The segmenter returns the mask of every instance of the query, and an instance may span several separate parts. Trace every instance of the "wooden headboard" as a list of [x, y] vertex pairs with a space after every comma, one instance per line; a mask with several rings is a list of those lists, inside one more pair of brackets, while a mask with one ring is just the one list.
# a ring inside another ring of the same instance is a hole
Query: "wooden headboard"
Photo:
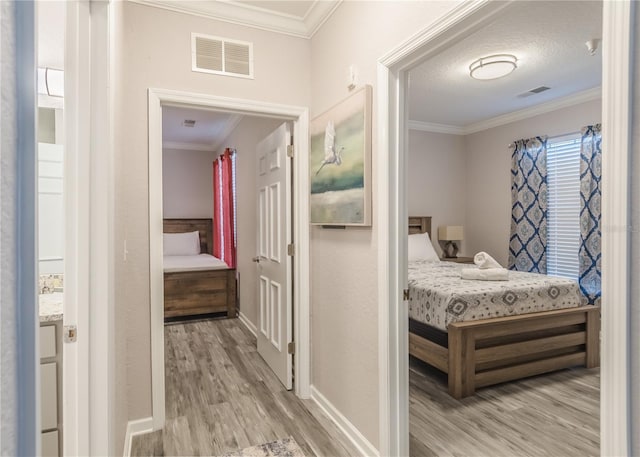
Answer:
[[432, 239], [431, 228], [431, 217], [409, 217], [409, 234], [429, 233], [430, 240]]
[[213, 254], [213, 244], [212, 219], [163, 219], [163, 233], [181, 233], [198, 231], [200, 236], [201, 253]]

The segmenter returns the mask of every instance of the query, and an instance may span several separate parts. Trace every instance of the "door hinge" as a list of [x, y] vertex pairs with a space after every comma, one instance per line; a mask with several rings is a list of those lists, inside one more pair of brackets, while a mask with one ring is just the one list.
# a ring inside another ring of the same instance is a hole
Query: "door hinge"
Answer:
[[294, 145], [287, 145], [287, 157], [293, 158], [294, 156]]
[[294, 256], [295, 252], [295, 245], [293, 244], [288, 244], [287, 247], [287, 254], [290, 256]]
[[289, 342], [288, 344], [287, 351], [288, 349], [288, 354], [295, 354], [295, 342]]
[[404, 289], [403, 292], [403, 299], [404, 301], [408, 301], [409, 299], [409, 289]]
[[76, 342], [77, 340], [77, 326], [75, 325], [68, 325], [63, 327], [63, 339], [65, 343], [69, 343]]

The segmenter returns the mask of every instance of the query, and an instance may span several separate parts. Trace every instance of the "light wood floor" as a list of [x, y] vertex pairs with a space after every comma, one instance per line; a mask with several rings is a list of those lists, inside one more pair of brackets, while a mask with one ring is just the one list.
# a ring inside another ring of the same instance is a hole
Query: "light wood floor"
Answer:
[[255, 338], [238, 319], [219, 319], [169, 325], [165, 326], [165, 361], [166, 421], [164, 430], [133, 437], [131, 456], [145, 456], [220, 455], [227, 452], [292, 436], [308, 456], [358, 456], [357, 452], [337, 428], [311, 400], [301, 400], [286, 390], [257, 353]]
[[443, 456], [555, 456], [560, 457], [579, 456], [599, 456], [599, 369], [572, 369], [491, 387], [479, 389], [474, 396], [458, 401], [449, 396], [444, 375], [411, 357], [410, 366], [410, 451], [411, 457]]
[[[349, 457], [359, 455], [335, 426], [312, 401], [298, 399], [294, 394], [285, 390], [257, 353], [255, 339], [238, 319], [222, 319], [170, 325], [165, 327], [166, 391], [166, 424], [164, 430], [134, 437], [131, 456], [191, 455], [216, 455], [293, 435], [307, 456]], [[410, 451], [412, 457], [445, 456], [594, 456], [599, 454], [599, 370], [568, 370], [479, 390], [475, 396], [459, 401], [449, 396], [443, 376], [415, 359], [410, 360]]]

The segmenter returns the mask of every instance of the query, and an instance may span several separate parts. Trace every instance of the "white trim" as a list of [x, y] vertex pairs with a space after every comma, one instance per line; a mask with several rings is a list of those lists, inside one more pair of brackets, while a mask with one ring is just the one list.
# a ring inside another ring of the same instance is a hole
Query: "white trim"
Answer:
[[331, 16], [338, 7], [339, 7], [343, 0], [334, 0], [330, 1], [324, 0], [315, 0], [303, 19], [307, 30], [307, 38], [312, 38], [315, 34]]
[[91, 402], [90, 385], [90, 331], [89, 306], [91, 299], [90, 287], [91, 243], [90, 235], [91, 155], [91, 17], [89, 0], [67, 3], [67, 13], [65, 42], [65, 117], [66, 131], [64, 144], [65, 154], [64, 190], [65, 206], [65, 283], [63, 325], [76, 325], [80, 336], [74, 344], [63, 344], [63, 383], [62, 387], [64, 428], [63, 455], [74, 456], [91, 455], [90, 432]]
[[131, 2], [181, 13], [218, 20], [225, 22], [283, 34], [297, 37], [310, 39], [338, 7], [342, 0], [328, 0], [316, 1], [307, 12], [304, 18], [233, 1], [189, 2], [178, 2], [174, 0], [129, 0]]
[[629, 208], [629, 166], [631, 107], [631, 50], [633, 33], [632, 24], [632, 7], [630, 1], [606, 2], [603, 11], [603, 119], [603, 136], [602, 179], [602, 252], [608, 254], [602, 256], [602, 311], [601, 410], [600, 418], [601, 438], [601, 455], [624, 456], [631, 454], [630, 440], [632, 433], [630, 428], [629, 335], [630, 310], [629, 303], [629, 283], [630, 279], [629, 252], [630, 229]]
[[[460, 37], [477, 29], [499, 12], [518, 2], [495, 3], [482, 1], [463, 3], [437, 22], [408, 40], [379, 60], [378, 73], [378, 163], [389, 163], [387, 168], [379, 167], [377, 200], [379, 233], [378, 266], [380, 404], [380, 439], [381, 455], [408, 456], [408, 410], [404, 408], [408, 391], [407, 353], [405, 349], [407, 337], [406, 307], [402, 306], [401, 291], [406, 283], [406, 226], [399, 227], [406, 219], [406, 202], [403, 198], [406, 169], [403, 161], [406, 126], [406, 110], [403, 104], [403, 91], [406, 86], [406, 70]], [[627, 365], [628, 285], [628, 185], [627, 178], [629, 107], [629, 73], [630, 5], [628, 1], [605, 3], [603, 43], [608, 43], [604, 55], [603, 102], [604, 147], [610, 153], [608, 161], [603, 158], [603, 174], [610, 177], [603, 193], [603, 252], [608, 253], [603, 260], [603, 299], [608, 304], [602, 309], [603, 319], [601, 422], [601, 450], [603, 455], [627, 455], [629, 451], [629, 425], [628, 404], [629, 390]]]
[[193, 151], [216, 152], [222, 144], [231, 134], [239, 124], [244, 116], [233, 114], [227, 119], [223, 128], [217, 136], [217, 138], [213, 143], [209, 144], [202, 143], [163, 141], [163, 149], [176, 149], [180, 150]]
[[91, 55], [90, 148], [90, 214], [90, 260], [89, 345], [90, 375], [89, 381], [90, 403], [89, 413], [90, 455], [114, 455], [113, 428], [115, 388], [115, 323], [114, 250], [114, 232], [113, 117], [113, 93], [110, 89], [115, 64], [111, 58], [112, 34], [111, 10], [113, 6], [110, 2], [92, 1], [90, 5], [91, 25]]
[[345, 436], [349, 439], [359, 452], [360, 455], [370, 457], [377, 457], [381, 455], [372, 443], [368, 441], [354, 425], [313, 385], [310, 388], [311, 398], [319, 407], [336, 425]]
[[162, 116], [162, 106], [176, 106], [223, 111], [239, 114], [249, 114], [281, 119], [293, 120], [295, 149], [294, 170], [294, 241], [297, 246], [293, 264], [294, 290], [294, 322], [296, 347], [295, 362], [295, 393], [302, 398], [309, 398], [310, 362], [310, 351], [309, 230], [309, 208], [308, 198], [309, 184], [308, 161], [309, 150], [308, 133], [308, 108], [256, 101], [161, 89], [149, 88], [148, 93], [149, 139], [149, 235], [151, 322], [152, 390], [153, 426], [156, 431], [163, 427], [165, 415], [164, 360], [164, 306], [162, 256]]
[[213, 151], [217, 151], [223, 143], [231, 134], [239, 124], [241, 120], [242, 120], [244, 116], [234, 114], [230, 116], [221, 132], [218, 137], [218, 140], [212, 144]]
[[602, 95], [602, 87], [596, 87], [575, 94], [557, 99], [527, 108], [468, 125], [464, 128], [465, 134], [470, 134], [518, 121], [527, 119], [536, 116], [548, 113], [564, 108], [591, 101], [600, 99]]
[[163, 141], [162, 144], [163, 149], [170, 149], [187, 151], [210, 152], [215, 152], [215, 150], [211, 144], [197, 143], [183, 142], [179, 142]]
[[255, 337], [257, 337], [257, 329], [256, 325], [249, 320], [240, 310], [238, 313], [238, 317], [239, 319], [245, 326], [254, 336]]
[[129, 421], [127, 424], [124, 442], [123, 457], [129, 457], [131, 454], [131, 452], [133, 437], [144, 434], [149, 433], [153, 431], [153, 420], [150, 416], [146, 418]]
[[409, 129], [429, 132], [459, 135], [467, 135], [519, 121], [565, 108], [590, 101], [601, 99], [602, 87], [597, 87], [571, 95], [553, 100], [534, 106], [491, 118], [475, 123], [464, 126], [460, 126], [427, 122], [412, 120], [409, 121]]
[[429, 132], [436, 133], [451, 134], [456, 135], [466, 135], [465, 127], [446, 124], [441, 124], [437, 123], [420, 121], [414, 120], [408, 120], [408, 126], [409, 130]]

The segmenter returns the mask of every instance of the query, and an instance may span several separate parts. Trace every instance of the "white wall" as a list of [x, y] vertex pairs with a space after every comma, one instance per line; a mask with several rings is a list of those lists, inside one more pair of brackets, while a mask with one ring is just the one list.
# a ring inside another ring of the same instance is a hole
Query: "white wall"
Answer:
[[216, 156], [215, 152], [169, 149], [163, 149], [163, 217], [168, 218], [213, 218], [213, 177], [212, 173], [213, 162]]
[[601, 100], [595, 100], [494, 128], [466, 136], [465, 141], [467, 155], [466, 180], [467, 185], [465, 238], [467, 252], [472, 253], [486, 251], [502, 264], [507, 266], [510, 231], [511, 206], [510, 179], [511, 151], [507, 146], [515, 140], [541, 135], [556, 136], [579, 131], [584, 126], [601, 122]]
[[[378, 231], [375, 222], [371, 229], [330, 230], [314, 227], [311, 232], [312, 344], [312, 384], [375, 446], [379, 446], [379, 426], [377, 260]], [[348, 96], [348, 66], [355, 65], [359, 76], [358, 85], [369, 84], [376, 86], [376, 65], [379, 58], [418, 31], [423, 29], [459, 3], [455, 1], [431, 2], [404, 2], [344, 1], [311, 40], [311, 92], [312, 96], [311, 119]], [[373, 126], [373, 158], [377, 154], [376, 141], [379, 128], [376, 124], [377, 101], [374, 95]], [[379, 164], [373, 159], [372, 177], [376, 175]], [[373, 179], [373, 202], [377, 193], [376, 183]], [[376, 210], [375, 204], [373, 208], [374, 222]]]
[[[438, 227], [444, 225], [462, 225], [467, 231], [466, 220], [466, 199], [467, 195], [466, 174], [466, 154], [464, 137], [457, 135], [410, 130], [409, 134], [408, 183], [408, 210], [410, 216], [432, 216], [432, 243], [438, 255], [442, 256], [442, 245], [438, 240]], [[460, 241], [458, 245], [460, 249], [458, 256], [472, 255], [466, 249], [465, 241]]]
[[257, 254], [256, 241], [257, 214], [256, 181], [256, 169], [257, 171], [255, 148], [258, 143], [281, 124], [282, 120], [254, 117], [244, 117], [228, 138], [223, 141], [223, 147], [235, 148], [237, 152], [236, 172], [237, 208], [237, 271], [239, 275], [239, 285], [238, 290], [240, 306], [240, 311], [248, 320], [257, 326], [257, 276], [256, 265], [251, 259]]
[[[126, 374], [119, 373], [117, 381], [118, 397], [121, 382], [126, 382], [126, 408], [129, 421], [152, 416], [149, 269], [148, 186], [148, 146], [147, 91], [151, 87], [302, 106], [309, 106], [310, 68], [310, 44], [308, 40], [127, 2], [117, 3], [113, 20], [115, 40], [114, 50], [115, 86], [114, 114], [115, 188], [115, 242], [118, 252], [115, 256], [116, 294], [116, 336], [126, 338]], [[191, 32], [199, 32], [253, 42], [255, 79], [237, 78], [191, 72]], [[126, 261], [121, 251], [126, 239], [128, 252]], [[122, 435], [122, 424], [118, 421], [118, 442]]]

